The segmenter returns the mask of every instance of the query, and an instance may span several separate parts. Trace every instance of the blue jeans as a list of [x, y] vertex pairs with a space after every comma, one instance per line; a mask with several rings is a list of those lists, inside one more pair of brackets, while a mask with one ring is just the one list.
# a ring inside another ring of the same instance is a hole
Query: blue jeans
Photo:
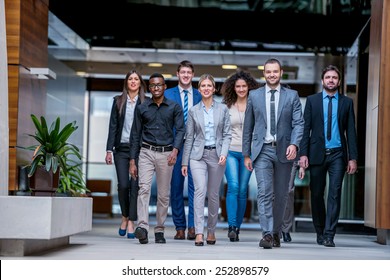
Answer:
[[229, 151], [226, 163], [226, 167], [225, 174], [227, 182], [226, 208], [227, 212], [228, 226], [234, 226], [240, 228], [242, 223], [246, 208], [248, 185], [251, 176], [251, 172], [245, 167], [244, 162], [244, 158], [241, 152]]

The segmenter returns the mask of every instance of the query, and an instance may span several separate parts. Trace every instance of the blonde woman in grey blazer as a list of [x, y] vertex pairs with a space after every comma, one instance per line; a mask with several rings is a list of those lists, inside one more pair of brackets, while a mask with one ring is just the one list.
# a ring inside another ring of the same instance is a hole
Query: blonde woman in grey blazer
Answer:
[[198, 85], [198, 89], [202, 96], [202, 101], [189, 110], [186, 131], [182, 162], [182, 172], [183, 176], [188, 176], [188, 165], [190, 165], [194, 183], [194, 217], [196, 238], [195, 241], [195, 246], [203, 246], [204, 242], [203, 238], [204, 226], [204, 210], [206, 195], [208, 199], [207, 244], [212, 245], [216, 243], [215, 231], [218, 218], [219, 202], [219, 192], [220, 186], [226, 167], [226, 159], [231, 140], [231, 133], [229, 111], [226, 105], [215, 101], [213, 97], [216, 89], [214, 77], [208, 74], [203, 74], [200, 78]]

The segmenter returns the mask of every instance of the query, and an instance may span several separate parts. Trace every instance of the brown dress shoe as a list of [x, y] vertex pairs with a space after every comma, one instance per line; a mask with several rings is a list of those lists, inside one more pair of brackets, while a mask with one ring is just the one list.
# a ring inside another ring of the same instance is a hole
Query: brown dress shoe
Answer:
[[195, 234], [195, 228], [193, 227], [189, 228], [188, 227], [187, 239], [190, 240], [195, 240], [196, 235]]
[[185, 231], [183, 230], [177, 230], [177, 232], [175, 236], [174, 235], [174, 239], [178, 240], [182, 240], [185, 239]]

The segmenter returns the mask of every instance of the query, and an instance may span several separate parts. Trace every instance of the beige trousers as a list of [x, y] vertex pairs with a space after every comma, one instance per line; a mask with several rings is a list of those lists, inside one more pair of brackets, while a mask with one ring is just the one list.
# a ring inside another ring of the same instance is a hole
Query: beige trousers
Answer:
[[153, 232], [164, 232], [164, 226], [167, 215], [169, 205], [170, 193], [170, 184], [173, 170], [173, 166], [168, 166], [168, 157], [171, 152], [158, 152], [143, 148], [141, 148], [138, 165], [139, 188], [137, 204], [138, 220], [138, 226], [144, 228], [149, 231], [149, 205], [153, 175], [156, 174], [157, 190], [157, 207], [156, 216], [157, 224]]

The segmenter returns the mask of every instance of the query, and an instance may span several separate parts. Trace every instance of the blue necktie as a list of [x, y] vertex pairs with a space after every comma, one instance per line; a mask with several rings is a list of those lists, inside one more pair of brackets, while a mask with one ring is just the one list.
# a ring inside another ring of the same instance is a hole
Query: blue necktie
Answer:
[[184, 96], [184, 105], [183, 107], [184, 119], [185, 124], [187, 120], [188, 110], [188, 90], [183, 90]]

